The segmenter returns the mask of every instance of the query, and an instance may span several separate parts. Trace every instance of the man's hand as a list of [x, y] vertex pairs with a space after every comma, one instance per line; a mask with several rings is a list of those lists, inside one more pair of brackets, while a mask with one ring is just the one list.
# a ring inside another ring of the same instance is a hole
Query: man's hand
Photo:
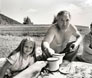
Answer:
[[77, 46], [76, 42], [75, 42], [71, 44], [70, 47], [70, 52], [75, 51], [77, 49], [78, 45]]
[[53, 49], [49, 48], [48, 49], [48, 50], [51, 55], [55, 54], [55, 51]]
[[51, 55], [55, 54], [55, 51], [51, 48], [50, 47], [48, 42], [44, 42], [43, 45], [45, 46], [45, 50], [46, 48]]

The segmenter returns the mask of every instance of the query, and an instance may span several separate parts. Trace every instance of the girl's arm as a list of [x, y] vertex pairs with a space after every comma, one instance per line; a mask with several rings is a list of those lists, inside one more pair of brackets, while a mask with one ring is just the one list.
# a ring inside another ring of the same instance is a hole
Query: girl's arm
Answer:
[[5, 63], [0, 70], [0, 78], [3, 78], [7, 69], [9, 68], [11, 64], [7, 61]]

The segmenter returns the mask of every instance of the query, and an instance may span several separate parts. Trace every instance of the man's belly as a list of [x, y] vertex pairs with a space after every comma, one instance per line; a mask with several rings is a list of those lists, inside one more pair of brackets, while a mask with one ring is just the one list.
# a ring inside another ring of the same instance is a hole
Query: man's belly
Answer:
[[63, 51], [66, 46], [66, 44], [59, 45], [54, 43], [55, 44], [51, 44], [50, 47], [55, 50], [56, 53], [59, 53]]
[[69, 41], [69, 37], [62, 39], [60, 39], [60, 40], [56, 38], [54, 38], [50, 44], [50, 47], [55, 50], [56, 53], [62, 52], [65, 48], [67, 44]]

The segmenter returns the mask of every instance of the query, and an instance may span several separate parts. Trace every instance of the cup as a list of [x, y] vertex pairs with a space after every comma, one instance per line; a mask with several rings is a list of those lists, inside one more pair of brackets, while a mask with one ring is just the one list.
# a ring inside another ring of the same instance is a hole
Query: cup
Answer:
[[59, 58], [58, 63], [61, 64], [63, 59], [64, 54], [60, 54], [56, 53], [52, 55], [54, 56], [53, 57]]
[[56, 57], [52, 57], [47, 59], [48, 63], [48, 69], [51, 71], [55, 71], [59, 69], [59, 63], [58, 62], [59, 58]]

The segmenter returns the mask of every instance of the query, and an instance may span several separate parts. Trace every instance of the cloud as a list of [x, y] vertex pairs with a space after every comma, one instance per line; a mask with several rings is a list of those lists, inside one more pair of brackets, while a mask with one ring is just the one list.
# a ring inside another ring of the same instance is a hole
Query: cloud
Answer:
[[46, 6], [45, 7], [50, 5], [54, 3], [56, 0], [55, 1], [53, 0], [30, 0], [30, 3], [36, 5], [34, 6], [42, 7]]
[[28, 13], [34, 13], [38, 11], [36, 9], [32, 9], [32, 8], [26, 11]]
[[74, 3], [77, 5], [85, 9], [86, 7], [89, 8], [87, 7], [92, 7], [92, 0], [80, 0], [80, 2], [78, 3]]
[[66, 10], [73, 14], [77, 14], [81, 13], [82, 9], [82, 8], [76, 5], [71, 3], [71, 4], [66, 3], [66, 4], [59, 5], [55, 7], [54, 11], [55, 12], [51, 11], [56, 14], [55, 15], [60, 11], [62, 10]]
[[92, 6], [92, 0], [87, 0], [84, 2], [85, 6], [89, 7]]
[[66, 7], [70, 12], [76, 13], [80, 13], [82, 11], [81, 7], [78, 6], [74, 4], [70, 4], [70, 5]]
[[0, 1], [0, 13], [1, 11], [1, 0]]

